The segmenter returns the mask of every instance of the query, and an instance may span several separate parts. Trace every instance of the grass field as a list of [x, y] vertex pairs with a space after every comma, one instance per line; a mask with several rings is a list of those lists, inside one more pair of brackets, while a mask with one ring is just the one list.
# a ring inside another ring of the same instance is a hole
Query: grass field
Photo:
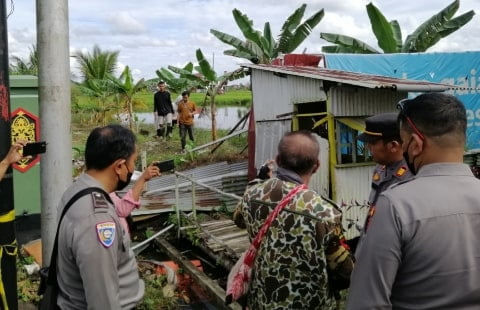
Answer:
[[[215, 99], [217, 106], [250, 106], [252, 98], [251, 95], [251, 91], [247, 90], [232, 90], [225, 93], [217, 95]], [[133, 96], [135, 103], [134, 108], [135, 112], [148, 112], [153, 111], [153, 99], [154, 93], [147, 90], [145, 90]], [[76, 105], [72, 104], [80, 109], [94, 109], [97, 105], [93, 99], [83, 95], [72, 87], [73, 96], [76, 97], [71, 101], [76, 103]], [[202, 106], [205, 95], [204, 93], [191, 93], [190, 98], [197, 106]], [[172, 100], [176, 99], [178, 95], [174, 93], [171, 93]], [[111, 101], [114, 101], [113, 96]]]

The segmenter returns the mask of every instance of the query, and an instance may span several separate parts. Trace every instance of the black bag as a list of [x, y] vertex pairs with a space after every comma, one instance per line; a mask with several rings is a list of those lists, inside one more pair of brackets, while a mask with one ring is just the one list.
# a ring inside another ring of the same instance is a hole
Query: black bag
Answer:
[[83, 196], [95, 192], [102, 192], [105, 198], [111, 202], [109, 195], [102, 189], [97, 187], [90, 187], [82, 190], [74, 195], [65, 206], [60, 217], [55, 238], [54, 245], [50, 262], [50, 267], [43, 267], [40, 271], [40, 283], [38, 291], [38, 295], [42, 297], [39, 303], [38, 310], [51, 310], [60, 309], [57, 305], [57, 298], [59, 290], [57, 279], [57, 266], [58, 244], [58, 237], [61, 221], [68, 210], [73, 203]]

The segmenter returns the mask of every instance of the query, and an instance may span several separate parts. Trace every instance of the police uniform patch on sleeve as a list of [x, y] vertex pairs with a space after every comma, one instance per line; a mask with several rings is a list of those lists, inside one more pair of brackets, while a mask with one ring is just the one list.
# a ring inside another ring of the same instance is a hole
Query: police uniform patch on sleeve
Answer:
[[378, 181], [380, 178], [380, 176], [376, 171], [373, 176], [373, 181]]
[[107, 200], [103, 194], [99, 192], [92, 192], [92, 196], [93, 204], [94, 208], [108, 208], [108, 204]]
[[115, 222], [112, 222], [108, 221], [110, 222], [106, 222], [98, 223], [96, 225], [96, 229], [97, 235], [101, 244], [105, 247], [108, 248], [112, 245], [115, 239], [116, 231], [116, 227]]

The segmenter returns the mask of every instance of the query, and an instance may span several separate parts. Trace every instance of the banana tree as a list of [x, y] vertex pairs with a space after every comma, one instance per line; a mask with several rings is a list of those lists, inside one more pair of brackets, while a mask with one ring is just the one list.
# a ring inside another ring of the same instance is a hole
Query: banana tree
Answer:
[[120, 95], [121, 99], [124, 100], [124, 105], [123, 110], [127, 112], [129, 125], [130, 129], [134, 130], [134, 119], [133, 115], [134, 97], [135, 95], [146, 87], [145, 81], [143, 78], [135, 83], [133, 79], [132, 74], [128, 66], [126, 66], [119, 78], [111, 77], [112, 88], [114, 93]]
[[[377, 39], [377, 43], [384, 53], [405, 53], [424, 52], [437, 43], [443, 38], [458, 30], [470, 21], [475, 14], [473, 10], [468, 11], [468, 12], [454, 18], [453, 17], [459, 8], [460, 0], [455, 0], [445, 8], [420, 25], [414, 32], [407, 36], [405, 42], [402, 42], [402, 35], [399, 23], [395, 19], [389, 22], [377, 7], [370, 2], [366, 7], [373, 32]], [[325, 40], [336, 45], [324, 46], [322, 52], [337, 53], [359, 53], [364, 54], [381, 53], [381, 52], [362, 41], [352, 37], [344, 35], [329, 33], [321, 33], [320, 37]]]
[[[168, 86], [169, 90], [179, 95], [183, 90], [189, 90], [195, 87], [195, 83], [191, 80], [177, 75], [172, 71], [166, 68], [161, 68], [156, 70], [156, 74], [161, 80], [165, 81]], [[186, 66], [181, 69], [183, 70], [192, 73], [194, 66], [190, 61]]]
[[237, 9], [233, 9], [232, 13], [235, 21], [244, 36], [245, 40], [240, 39], [236, 37], [211, 28], [210, 32], [222, 42], [233, 47], [235, 49], [225, 50], [224, 54], [249, 60], [253, 63], [269, 64], [274, 59], [281, 53], [287, 54], [292, 52], [303, 42], [322, 19], [324, 15], [324, 9], [318, 11], [302, 23], [301, 22], [305, 12], [306, 4], [303, 4], [290, 15], [284, 23], [277, 41], [273, 38], [269, 21], [264, 24], [263, 32], [253, 29], [253, 21]]
[[210, 106], [211, 119], [212, 123], [212, 141], [217, 140], [216, 115], [216, 110], [215, 97], [228, 81], [232, 81], [244, 77], [246, 73], [245, 69], [241, 68], [218, 77], [216, 73], [208, 61], [204, 56], [201, 49], [196, 49], [196, 57], [199, 65], [194, 68], [198, 74], [195, 74], [194, 72], [172, 66], [167, 67], [173, 72], [179, 74], [181, 78], [185, 78], [191, 81], [198, 86], [206, 89], [204, 100], [204, 104], [209, 102]]

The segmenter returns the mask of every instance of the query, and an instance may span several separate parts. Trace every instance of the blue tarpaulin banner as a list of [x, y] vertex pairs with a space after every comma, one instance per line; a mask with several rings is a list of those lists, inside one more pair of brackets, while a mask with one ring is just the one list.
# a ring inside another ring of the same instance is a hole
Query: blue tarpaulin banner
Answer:
[[[467, 150], [480, 149], [480, 52], [463, 52], [459, 53], [428, 53], [394, 54], [325, 54], [325, 60], [327, 68], [407, 79], [418, 80], [454, 85], [465, 88], [449, 92], [463, 102], [467, 111]], [[410, 93], [412, 97], [418, 94]]]

